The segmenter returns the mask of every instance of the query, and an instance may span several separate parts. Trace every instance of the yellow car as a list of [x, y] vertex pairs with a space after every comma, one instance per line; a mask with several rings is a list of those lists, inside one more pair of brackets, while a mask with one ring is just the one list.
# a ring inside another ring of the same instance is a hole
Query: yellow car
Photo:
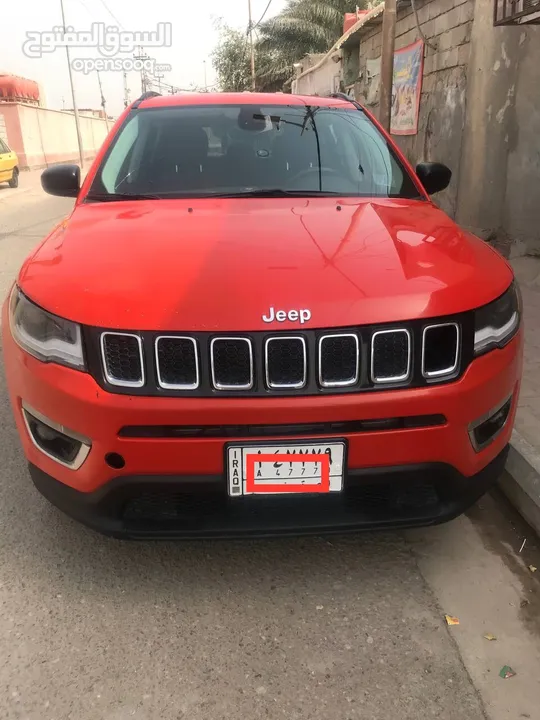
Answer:
[[8, 182], [9, 186], [13, 188], [18, 187], [19, 177], [18, 159], [16, 153], [10, 150], [5, 141], [0, 138], [0, 183], [4, 182]]

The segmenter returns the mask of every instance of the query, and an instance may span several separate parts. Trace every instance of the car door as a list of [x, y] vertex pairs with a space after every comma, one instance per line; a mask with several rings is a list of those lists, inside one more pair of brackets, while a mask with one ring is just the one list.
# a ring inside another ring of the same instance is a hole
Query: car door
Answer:
[[13, 170], [17, 162], [16, 156], [0, 137], [0, 182], [8, 181], [11, 179]]

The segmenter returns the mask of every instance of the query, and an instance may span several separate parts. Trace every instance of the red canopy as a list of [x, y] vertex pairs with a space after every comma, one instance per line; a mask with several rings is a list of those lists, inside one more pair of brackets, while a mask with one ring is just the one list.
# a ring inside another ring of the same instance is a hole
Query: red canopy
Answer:
[[0, 73], [0, 100], [23, 101], [31, 101], [38, 102], [40, 98], [39, 87], [35, 81], [15, 76]]

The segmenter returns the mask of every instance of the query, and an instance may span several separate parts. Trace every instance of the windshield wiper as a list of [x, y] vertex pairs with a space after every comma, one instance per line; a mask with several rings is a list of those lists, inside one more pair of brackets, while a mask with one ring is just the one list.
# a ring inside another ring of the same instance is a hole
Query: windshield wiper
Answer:
[[203, 196], [210, 198], [269, 198], [292, 197], [326, 197], [339, 196], [342, 194], [332, 191], [302, 190], [287, 190], [279, 188], [272, 188], [270, 189], [255, 189], [247, 191], [242, 191], [231, 193], [221, 193]]
[[91, 192], [86, 195], [85, 200], [104, 202], [115, 201], [137, 200], [156, 199], [162, 199], [164, 196], [152, 194], [118, 193], [103, 193]]

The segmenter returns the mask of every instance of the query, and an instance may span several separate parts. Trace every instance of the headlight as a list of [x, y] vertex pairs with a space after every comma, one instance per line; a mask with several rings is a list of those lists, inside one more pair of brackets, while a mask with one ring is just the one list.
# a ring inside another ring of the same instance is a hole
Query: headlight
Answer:
[[521, 296], [517, 285], [514, 281], [506, 293], [495, 301], [475, 311], [475, 325], [474, 348], [475, 355], [479, 355], [495, 348], [500, 348], [507, 344], [518, 331], [521, 317]]
[[85, 370], [85, 365], [83, 352], [80, 325], [51, 314], [42, 309], [30, 301], [16, 286], [10, 298], [10, 328], [14, 339], [25, 351], [44, 362], [54, 362], [81, 370]]

